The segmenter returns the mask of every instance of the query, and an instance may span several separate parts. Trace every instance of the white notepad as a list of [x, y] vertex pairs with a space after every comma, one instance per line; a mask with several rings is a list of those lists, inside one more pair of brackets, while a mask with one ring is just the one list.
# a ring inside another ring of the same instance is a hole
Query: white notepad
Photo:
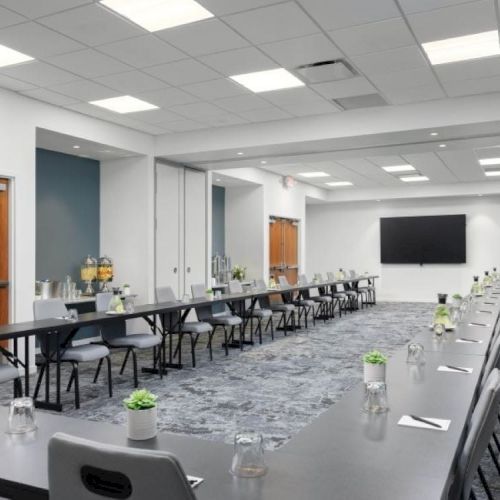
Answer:
[[413, 419], [407, 415], [403, 415], [399, 421], [398, 425], [410, 427], [422, 428], [423, 429], [441, 431], [447, 431], [451, 422], [451, 420], [423, 417], [423, 418], [441, 426], [441, 429], [424, 423]]
[[449, 372], [461, 374], [465, 374], [463, 375], [469, 374], [473, 372], [473, 370], [472, 368], [462, 367], [457, 367], [467, 371], [467, 373], [457, 370], [455, 370], [444, 365], [442, 365], [438, 367], [437, 371], [445, 372]]
[[468, 326], [485, 327], [489, 327], [492, 325], [488, 324], [479, 324], [469, 323]]
[[189, 483], [192, 488], [196, 488], [197, 486], [203, 482], [203, 478], [202, 478], [189, 475], [185, 476], [187, 477]]
[[455, 340], [457, 341], [455, 342], [460, 343], [476, 344], [480, 344], [484, 342], [481, 340], [476, 341], [461, 339], [460, 338]]

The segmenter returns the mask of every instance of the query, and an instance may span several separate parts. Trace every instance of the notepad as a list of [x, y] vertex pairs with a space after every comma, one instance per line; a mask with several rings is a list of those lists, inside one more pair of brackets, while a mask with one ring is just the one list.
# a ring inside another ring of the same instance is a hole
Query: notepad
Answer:
[[443, 431], [447, 431], [452, 420], [440, 419], [436, 418], [424, 417], [423, 418], [441, 426], [441, 428], [438, 428], [413, 419], [408, 415], [403, 415], [399, 421], [398, 420], [398, 425], [419, 428], [428, 430]]
[[437, 368], [437, 371], [445, 372], [449, 372], [461, 374], [465, 374], [463, 375], [469, 374], [473, 372], [472, 368], [463, 367], [461, 366], [456, 368], [460, 368], [463, 370], [467, 370], [467, 373], [463, 372], [459, 370], [456, 370], [445, 365], [442, 365]]
[[481, 340], [476, 340], [462, 339], [460, 338], [455, 340], [457, 341], [455, 342], [460, 343], [465, 343], [476, 344], [480, 344], [484, 342]]
[[202, 478], [188, 475], [186, 476], [188, 480], [190, 485], [193, 489], [197, 487], [198, 485], [202, 483], [204, 479]]
[[490, 324], [486, 324], [480, 323], [471, 322], [467, 325], [470, 326], [484, 327], [488, 327], [492, 326]]

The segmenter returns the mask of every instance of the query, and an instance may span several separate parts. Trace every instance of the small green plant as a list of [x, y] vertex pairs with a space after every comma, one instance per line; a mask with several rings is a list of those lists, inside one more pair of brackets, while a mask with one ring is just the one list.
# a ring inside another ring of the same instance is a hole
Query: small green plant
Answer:
[[212, 289], [208, 289], [204, 292], [207, 294], [212, 294], [214, 293]]
[[388, 359], [384, 354], [377, 350], [373, 350], [365, 354], [364, 353], [363, 360], [365, 363], [374, 364], [386, 364]]
[[454, 299], [458, 300], [462, 300], [463, 297], [460, 294], [456, 293], [451, 297]]
[[246, 273], [246, 267], [238, 265], [235, 265], [232, 270], [232, 275], [233, 279], [240, 280], [240, 281], [244, 279], [245, 279]]
[[157, 396], [153, 394], [147, 389], [140, 389], [132, 392], [129, 397], [123, 400], [124, 405], [131, 410], [142, 410], [154, 408], [156, 406]]
[[447, 306], [443, 304], [441, 304], [437, 306], [435, 310], [435, 317], [438, 318], [445, 317], [449, 317], [449, 310]]
[[131, 286], [129, 284], [125, 284], [124, 283], [123, 288], [128, 288]]

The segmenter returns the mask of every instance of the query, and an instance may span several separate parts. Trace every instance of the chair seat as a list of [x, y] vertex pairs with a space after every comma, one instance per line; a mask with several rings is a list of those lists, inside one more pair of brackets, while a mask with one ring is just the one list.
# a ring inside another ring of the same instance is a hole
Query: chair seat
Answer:
[[346, 295], [353, 296], [357, 296], [357, 292], [353, 291], [346, 291], [344, 292]]
[[273, 304], [270, 306], [271, 310], [271, 311], [278, 312], [291, 312], [295, 310], [295, 306], [292, 304]]
[[153, 347], [159, 345], [161, 342], [161, 338], [159, 335], [149, 334], [132, 334], [114, 338], [107, 341], [112, 347], [133, 347], [139, 349], [143, 349]]
[[333, 296], [335, 298], [342, 299], [346, 298], [346, 294], [344, 293], [337, 292], [339, 293], [334, 293]]
[[182, 331], [186, 333], [196, 333], [194, 334], [210, 333], [213, 329], [211, 325], [209, 323], [205, 322], [187, 322], [182, 325]]
[[11, 381], [19, 377], [19, 373], [17, 368], [11, 365], [2, 364], [1, 366], [0, 364], [0, 383]]
[[313, 300], [316, 302], [330, 302], [332, 301], [332, 297], [328, 296], [318, 296], [313, 298]]
[[255, 309], [251, 315], [251, 316], [257, 318], [268, 318], [272, 316], [272, 311], [268, 309]]
[[297, 304], [300, 306], [310, 307], [314, 306], [315, 302], [314, 300], [310, 299], [305, 299], [297, 301]]
[[62, 361], [69, 361], [82, 362], [98, 360], [104, 358], [110, 354], [109, 350], [106, 346], [94, 344], [83, 345], [74, 347], [70, 347], [65, 350], [61, 357]]
[[219, 316], [213, 316], [210, 318], [206, 320], [208, 322], [213, 325], [228, 326], [233, 326], [240, 325], [242, 322], [241, 318], [237, 316], [229, 315], [221, 315]]

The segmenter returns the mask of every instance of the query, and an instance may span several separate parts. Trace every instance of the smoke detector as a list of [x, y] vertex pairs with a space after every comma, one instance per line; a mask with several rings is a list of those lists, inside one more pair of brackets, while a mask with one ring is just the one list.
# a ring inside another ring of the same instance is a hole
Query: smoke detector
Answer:
[[340, 60], [331, 60], [329, 61], [323, 61], [300, 66], [294, 70], [310, 83], [321, 83], [331, 81], [342, 80], [354, 77], [356, 73], [353, 68], [344, 61]]

